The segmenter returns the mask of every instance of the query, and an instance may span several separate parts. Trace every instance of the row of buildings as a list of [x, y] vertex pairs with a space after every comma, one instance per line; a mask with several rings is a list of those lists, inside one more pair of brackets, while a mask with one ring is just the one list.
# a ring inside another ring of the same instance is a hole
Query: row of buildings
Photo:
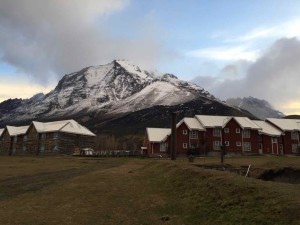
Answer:
[[18, 127], [14, 126], [7, 126], [3, 129], [0, 129], [0, 154], [3, 155], [26, 154], [54, 154], [58, 153], [65, 154], [72, 154], [84, 148], [90, 148], [94, 146], [95, 142], [95, 134], [93, 133], [85, 127], [73, 120], [63, 120], [65, 121], [45, 122], [46, 123], [33, 121], [30, 125]]
[[[176, 147], [177, 155], [187, 155], [191, 154], [200, 155], [215, 155], [219, 154], [222, 148], [227, 154], [238, 155], [270, 154], [281, 155], [300, 155], [299, 145], [300, 120], [294, 119], [281, 119], [269, 118], [264, 121], [252, 120], [246, 117], [215, 116], [201, 115], [197, 115], [193, 118], [184, 118], [176, 125]], [[167, 155], [170, 153], [171, 135], [171, 129], [163, 128], [146, 128], [144, 143], [142, 149], [143, 153], [150, 156], [161, 155]]]

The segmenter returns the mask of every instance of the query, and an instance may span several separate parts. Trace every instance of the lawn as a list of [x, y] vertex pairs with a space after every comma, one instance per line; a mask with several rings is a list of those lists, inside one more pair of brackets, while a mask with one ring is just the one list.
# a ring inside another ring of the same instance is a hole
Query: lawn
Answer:
[[[145, 224], [265, 224], [300, 224], [300, 185], [285, 183], [265, 181], [252, 178], [246, 178], [236, 174], [200, 168], [194, 165], [209, 163], [219, 163], [217, 158], [196, 159], [194, 163], [190, 163], [185, 159], [179, 159], [175, 161], [150, 159], [114, 158], [82, 158], [62, 156], [63, 157], [0, 157], [0, 224], [22, 224], [26, 225], [45, 224], [106, 224]], [[237, 165], [251, 164], [261, 168], [292, 167], [299, 168], [300, 158], [276, 157], [225, 158], [226, 163]]]

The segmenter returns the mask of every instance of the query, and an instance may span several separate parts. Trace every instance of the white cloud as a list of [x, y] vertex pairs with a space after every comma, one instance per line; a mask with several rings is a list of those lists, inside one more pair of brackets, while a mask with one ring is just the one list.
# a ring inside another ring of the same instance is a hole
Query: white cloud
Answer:
[[201, 58], [206, 58], [211, 59], [228, 61], [243, 60], [254, 61], [258, 56], [258, 51], [254, 50], [251, 50], [249, 47], [240, 45], [241, 46], [228, 46], [224, 47], [208, 48], [196, 50], [191, 51], [186, 54], [189, 56]]

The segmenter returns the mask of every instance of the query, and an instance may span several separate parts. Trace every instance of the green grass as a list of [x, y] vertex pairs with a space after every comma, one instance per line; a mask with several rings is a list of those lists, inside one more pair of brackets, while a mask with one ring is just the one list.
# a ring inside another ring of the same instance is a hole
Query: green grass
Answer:
[[[142, 224], [146, 225], [159, 224], [264, 224], [300, 224], [300, 185], [275, 182], [268, 182], [224, 172], [199, 168], [193, 165], [199, 163], [211, 163], [218, 162], [218, 159], [196, 159], [195, 164], [189, 164], [186, 159], [179, 159], [174, 162], [167, 160], [136, 159], [124, 158], [104, 158], [48, 157], [0, 157], [0, 224], [22, 224], [26, 225], [43, 224], [125, 224]], [[269, 157], [262, 158], [232, 158], [231, 164], [246, 164], [250, 162], [263, 167], [299, 165], [299, 158]], [[170, 217], [170, 221], [162, 221], [161, 217], [166, 215]]]

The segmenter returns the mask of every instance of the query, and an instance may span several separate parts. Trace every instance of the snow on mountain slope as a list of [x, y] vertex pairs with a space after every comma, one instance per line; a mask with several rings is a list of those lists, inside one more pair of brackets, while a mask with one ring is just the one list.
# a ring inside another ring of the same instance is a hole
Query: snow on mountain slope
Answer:
[[14, 123], [18, 121], [41, 120], [49, 120], [57, 118], [69, 118], [76, 116], [107, 114], [132, 112], [138, 110], [151, 107], [155, 105], [174, 105], [183, 103], [197, 98], [201, 96], [214, 101], [218, 101], [204, 89], [194, 84], [179, 80], [175, 75], [169, 74], [160, 75], [140, 69], [139, 67], [125, 60], [116, 60], [105, 65], [87, 67], [79, 71], [65, 75], [59, 82], [55, 89], [49, 93], [32, 99], [32, 101], [19, 103], [10, 110], [0, 112], [0, 124]]

